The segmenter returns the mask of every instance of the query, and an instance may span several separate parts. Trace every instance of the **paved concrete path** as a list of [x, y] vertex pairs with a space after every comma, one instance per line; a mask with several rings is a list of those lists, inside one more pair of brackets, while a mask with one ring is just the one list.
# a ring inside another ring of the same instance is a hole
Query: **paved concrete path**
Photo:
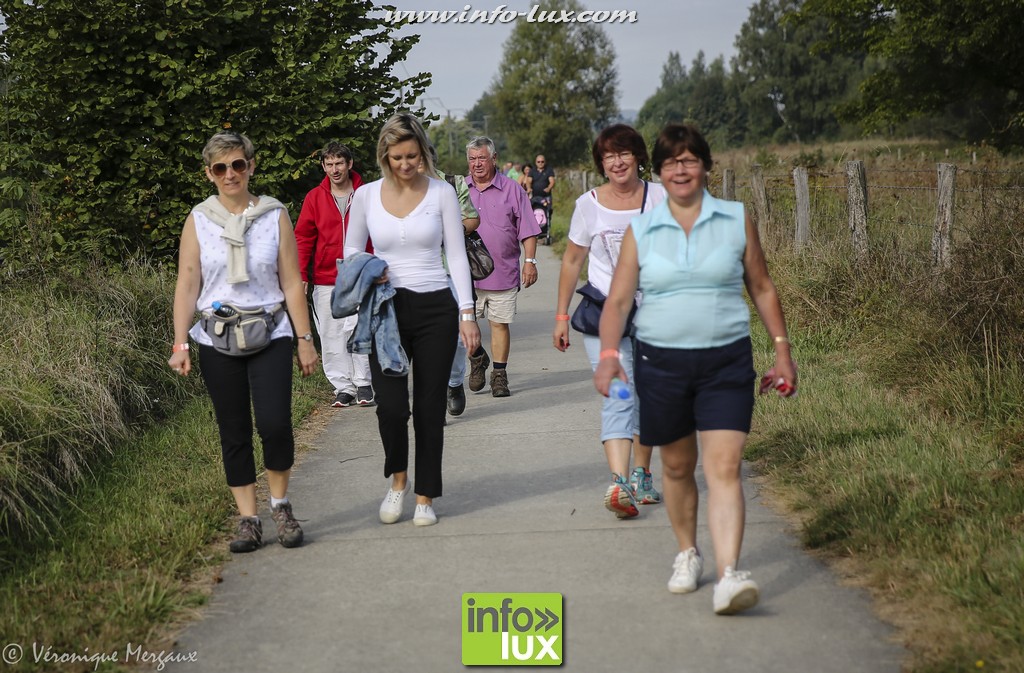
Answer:
[[[608, 471], [599, 441], [600, 406], [580, 339], [566, 355], [552, 349], [550, 335], [559, 262], [549, 248], [540, 248], [540, 283], [521, 293], [509, 367], [512, 397], [495, 400], [487, 390], [470, 396], [465, 414], [448, 422], [444, 462], [445, 496], [435, 501], [439, 524], [419, 529], [411, 523], [413, 497], [407, 498], [404, 521], [385, 527], [376, 514], [387, 484], [374, 411], [356, 408], [332, 410], [329, 425], [294, 470], [290, 496], [307, 535], [304, 547], [289, 550], [272, 543], [255, 553], [231, 558], [202, 618], [183, 632], [173, 650], [197, 653], [198, 662], [169, 667], [181, 672], [266, 672], [413, 671], [428, 673], [461, 670], [461, 595], [465, 592], [557, 592], [564, 595], [564, 670], [593, 673], [622, 671], [899, 672], [904, 650], [891, 640], [891, 630], [873, 615], [864, 592], [841, 586], [824, 565], [802, 552], [787, 522], [761, 504], [756, 487], [747, 479], [748, 513], [742, 567], [751, 571], [763, 591], [758, 607], [735, 617], [716, 617], [711, 609], [714, 571], [710, 539], [702, 517], [698, 540], [709, 556], [698, 592], [675, 596], [665, 589], [677, 548], [662, 505], [646, 506], [638, 519], [618, 521], [602, 506]], [[273, 523], [264, 512], [264, 529], [273, 540]], [[661, 481], [656, 451], [653, 474]]]

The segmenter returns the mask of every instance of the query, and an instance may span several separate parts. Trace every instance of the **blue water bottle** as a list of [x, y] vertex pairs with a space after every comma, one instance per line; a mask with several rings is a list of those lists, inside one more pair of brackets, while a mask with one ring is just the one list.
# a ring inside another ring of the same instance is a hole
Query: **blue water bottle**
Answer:
[[231, 307], [223, 305], [220, 301], [215, 301], [211, 303], [215, 314], [221, 317], [231, 317], [235, 312]]
[[626, 400], [630, 399], [631, 393], [628, 384], [617, 378], [612, 378], [609, 388], [609, 397], [617, 399]]

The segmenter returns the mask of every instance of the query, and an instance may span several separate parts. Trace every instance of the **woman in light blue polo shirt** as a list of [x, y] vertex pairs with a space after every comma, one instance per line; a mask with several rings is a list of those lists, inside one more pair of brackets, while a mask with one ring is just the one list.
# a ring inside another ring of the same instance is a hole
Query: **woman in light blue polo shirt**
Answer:
[[698, 492], [694, 474], [698, 458], [698, 433], [708, 491], [708, 522], [718, 572], [712, 603], [717, 614], [731, 614], [756, 606], [760, 591], [748, 572], [737, 570], [744, 528], [745, 508], [740, 471], [744, 446], [750, 429], [756, 380], [750, 337], [750, 312], [742, 294], [745, 286], [774, 344], [776, 374], [788, 385], [785, 395], [795, 395], [797, 383], [782, 308], [765, 260], [756, 229], [741, 203], [714, 199], [704, 187], [712, 162], [709, 144], [693, 126], [672, 123], [664, 128], [655, 144], [652, 160], [668, 198], [650, 211], [633, 219], [623, 241], [600, 325], [601, 354], [594, 378], [596, 388], [606, 396], [612, 377], [627, 378], [618, 353], [620, 337], [638, 288], [644, 299], [636, 315], [635, 387], [640, 402], [640, 443], [660, 446], [663, 468], [663, 497], [680, 548], [668, 586], [673, 593], [695, 592], [703, 569], [703, 558], [696, 541]]

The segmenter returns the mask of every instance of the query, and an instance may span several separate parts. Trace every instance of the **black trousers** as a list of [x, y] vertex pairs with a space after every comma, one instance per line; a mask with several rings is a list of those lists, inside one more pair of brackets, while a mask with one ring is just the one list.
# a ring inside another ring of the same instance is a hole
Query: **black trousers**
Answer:
[[234, 357], [222, 354], [210, 346], [199, 345], [199, 359], [203, 378], [212, 401], [219, 430], [225, 471], [228, 485], [232, 487], [253, 484], [256, 480], [253, 440], [253, 415], [262, 442], [265, 468], [276, 471], [287, 471], [294, 464], [294, 441], [291, 418], [292, 342], [291, 338], [277, 338], [263, 351], [247, 357]]
[[408, 418], [412, 416], [415, 435], [415, 493], [430, 498], [440, 497], [442, 493], [442, 461], [448, 381], [458, 336], [458, 306], [450, 289], [421, 293], [399, 288], [393, 302], [398, 324], [401, 344], [410, 362], [412, 381], [412, 404], [410, 412], [409, 376], [397, 377], [383, 375], [374, 346], [370, 359], [371, 376], [375, 394], [379, 431], [385, 453], [384, 477], [409, 469], [409, 439]]

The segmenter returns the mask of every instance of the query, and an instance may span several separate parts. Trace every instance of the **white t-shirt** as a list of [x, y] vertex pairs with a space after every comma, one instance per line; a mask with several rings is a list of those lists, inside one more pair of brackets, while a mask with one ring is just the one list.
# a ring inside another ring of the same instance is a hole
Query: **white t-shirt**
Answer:
[[[227, 282], [227, 267], [228, 245], [221, 237], [224, 229], [211, 221], [199, 210], [192, 210], [200, 252], [202, 285], [196, 307], [196, 311], [211, 312], [214, 300], [247, 308], [263, 307], [268, 308], [285, 301], [278, 274], [278, 263], [280, 232], [280, 209], [274, 209], [257, 218], [245, 234], [247, 257], [246, 267], [249, 278], [247, 282], [231, 284]], [[272, 339], [292, 336], [292, 326], [285, 312], [270, 335]], [[212, 341], [197, 321], [188, 334], [199, 344], [212, 346]]]
[[388, 279], [393, 286], [420, 292], [436, 291], [448, 288], [448, 277], [442, 258], [442, 244], [447, 252], [448, 269], [455, 284], [459, 309], [474, 308], [469, 266], [465, 251], [465, 241], [460, 208], [455, 192], [445, 181], [429, 178], [430, 182], [425, 197], [407, 216], [399, 218], [388, 212], [381, 201], [382, 179], [363, 185], [354, 193], [344, 251], [345, 256], [365, 250], [368, 237], [372, 242], [375, 255], [388, 263]]
[[[641, 214], [641, 209], [621, 210], [612, 210], [598, 203], [595, 190], [590, 190], [577, 199], [571, 220], [568, 237], [573, 243], [589, 249], [588, 280], [606, 295], [608, 294], [614, 269], [617, 262], [623, 236], [632, 219]], [[648, 183], [649, 187], [643, 211], [649, 212], [666, 197], [662, 184]]]

